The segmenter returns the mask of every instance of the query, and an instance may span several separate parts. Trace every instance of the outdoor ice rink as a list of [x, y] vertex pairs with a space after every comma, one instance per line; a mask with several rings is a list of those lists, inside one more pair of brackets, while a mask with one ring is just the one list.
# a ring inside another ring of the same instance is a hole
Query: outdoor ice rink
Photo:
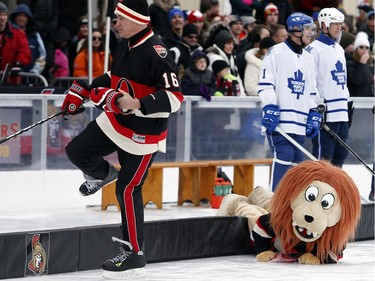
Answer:
[[[81, 174], [77, 171], [28, 171], [26, 172], [0, 172], [1, 179], [8, 187], [10, 183], [13, 187], [5, 190], [0, 198], [0, 234], [5, 233], [23, 231], [32, 231], [120, 223], [120, 213], [114, 208], [110, 208], [106, 211], [100, 211], [100, 194], [96, 194], [91, 197], [85, 198], [79, 195], [77, 189], [82, 180]], [[158, 281], [167, 280], [200, 280], [204, 281], [231, 280], [301, 280], [305, 281], [314, 280], [345, 280], [356, 281], [375, 280], [375, 245], [374, 240], [349, 243], [344, 253], [344, 258], [337, 264], [314, 266], [274, 262], [268, 263], [257, 262], [254, 255], [245, 255], [186, 260], [162, 263], [151, 263], [146, 266], [146, 277], [140, 280]], [[214, 216], [217, 210], [205, 205], [194, 207], [189, 205], [177, 207], [176, 201], [177, 195], [173, 182], [177, 180], [173, 170], [167, 172], [163, 198], [165, 202], [172, 202], [164, 205], [161, 210], [152, 205], [145, 207], [145, 213], [146, 221], [206, 216]], [[10, 279], [8, 280], [93, 280], [103, 280], [100, 269], [96, 270], [83, 271], [60, 274]], [[358, 186], [362, 197], [367, 198], [369, 192], [370, 174], [360, 165], [343, 167], [351, 176]], [[266, 185], [268, 180], [268, 171], [257, 167], [255, 180], [258, 185]]]

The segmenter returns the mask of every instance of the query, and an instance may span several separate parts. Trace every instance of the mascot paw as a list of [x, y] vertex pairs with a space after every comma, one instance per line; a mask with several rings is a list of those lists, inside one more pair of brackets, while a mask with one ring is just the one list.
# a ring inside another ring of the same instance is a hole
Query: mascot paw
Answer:
[[319, 265], [320, 264], [320, 260], [317, 257], [310, 253], [306, 253], [304, 254], [298, 258], [298, 262], [301, 264], [315, 265]]
[[275, 258], [275, 254], [274, 252], [269, 250], [270, 251], [265, 251], [260, 253], [257, 255], [256, 256], [257, 261], [264, 262], [268, 262]]

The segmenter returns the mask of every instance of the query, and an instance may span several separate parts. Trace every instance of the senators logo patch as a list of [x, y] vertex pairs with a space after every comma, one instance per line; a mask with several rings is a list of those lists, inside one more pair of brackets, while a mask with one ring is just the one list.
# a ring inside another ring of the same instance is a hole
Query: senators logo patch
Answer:
[[153, 46], [153, 47], [158, 55], [163, 58], [165, 58], [167, 56], [167, 52], [166, 48], [161, 45], [157, 45]]
[[26, 255], [25, 276], [32, 275], [39, 275], [48, 274], [48, 265], [49, 243], [49, 233], [41, 233], [39, 234], [27, 234], [26, 241]]

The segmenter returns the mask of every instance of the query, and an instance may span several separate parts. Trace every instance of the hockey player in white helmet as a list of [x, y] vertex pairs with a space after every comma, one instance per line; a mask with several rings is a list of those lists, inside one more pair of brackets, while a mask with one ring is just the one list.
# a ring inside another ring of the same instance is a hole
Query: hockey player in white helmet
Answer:
[[261, 123], [266, 130], [268, 140], [271, 148], [274, 154], [271, 182], [272, 190], [275, 190], [280, 180], [288, 169], [295, 164], [304, 160], [302, 152], [293, 145], [283, 136], [275, 130], [277, 126], [300, 144], [303, 145], [306, 137], [313, 137], [318, 131], [320, 126], [321, 116], [316, 110], [316, 76], [313, 57], [303, 47], [309, 43], [315, 32], [315, 25], [312, 18], [302, 13], [292, 13], [287, 20], [287, 24], [289, 35], [287, 40], [270, 48], [269, 52], [265, 57], [261, 69], [258, 87], [258, 93], [262, 102], [264, 115]]
[[[337, 8], [324, 8], [319, 12], [318, 19], [321, 32], [314, 42], [305, 48], [312, 54], [315, 60], [317, 79], [317, 86], [320, 97], [324, 100], [326, 107], [325, 115], [326, 119], [326, 123], [344, 142], [348, 136], [349, 125], [348, 104], [349, 92], [347, 88], [347, 74], [345, 54], [343, 49], [338, 42], [341, 37], [342, 27], [344, 20], [344, 16]], [[342, 167], [347, 156], [348, 152], [341, 144], [326, 131], [320, 130], [318, 135], [312, 139], [313, 147], [313, 154], [316, 158], [329, 160], [335, 165]]]

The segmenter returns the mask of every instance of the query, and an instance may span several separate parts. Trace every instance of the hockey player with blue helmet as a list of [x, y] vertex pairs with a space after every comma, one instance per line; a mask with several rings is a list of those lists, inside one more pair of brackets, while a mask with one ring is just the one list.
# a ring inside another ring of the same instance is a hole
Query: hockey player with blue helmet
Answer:
[[[342, 25], [344, 21], [344, 16], [337, 8], [323, 8], [318, 15], [318, 20], [321, 32], [314, 42], [307, 46], [306, 50], [310, 52], [314, 58], [316, 68], [317, 82], [317, 88], [320, 96], [324, 101], [326, 108], [325, 116], [327, 126], [339, 136], [344, 142], [348, 138], [349, 124], [348, 104], [349, 92], [347, 86], [347, 74], [345, 52], [338, 42], [340, 41], [342, 30]], [[349, 152], [329, 133], [324, 130], [320, 130], [318, 135], [312, 139], [313, 147], [313, 154], [316, 158], [330, 160], [334, 165], [342, 167]]]
[[272, 47], [263, 60], [258, 87], [258, 93], [261, 99], [263, 106], [263, 115], [262, 124], [265, 129], [270, 146], [274, 154], [271, 182], [272, 190], [275, 190], [280, 180], [289, 168], [304, 160], [302, 152], [293, 145], [285, 137], [275, 130], [277, 126], [302, 146], [304, 144], [306, 136], [310, 137], [315, 135], [318, 131], [320, 126], [321, 118], [320, 114], [316, 110], [316, 76], [313, 57], [303, 48], [310, 43], [315, 33], [315, 25], [312, 18], [302, 13], [292, 13], [287, 20], [287, 24], [289, 35], [287, 40]]

